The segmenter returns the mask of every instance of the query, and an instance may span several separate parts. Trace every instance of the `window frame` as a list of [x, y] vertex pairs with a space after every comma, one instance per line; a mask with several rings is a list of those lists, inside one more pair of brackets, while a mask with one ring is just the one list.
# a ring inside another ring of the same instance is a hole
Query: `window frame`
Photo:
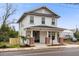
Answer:
[[34, 16], [30, 16], [30, 24], [34, 24]]
[[45, 17], [42, 17], [42, 19], [41, 23], [44, 24], [45, 24]]
[[52, 20], [51, 24], [54, 25], [55, 25], [55, 19], [53, 17]]

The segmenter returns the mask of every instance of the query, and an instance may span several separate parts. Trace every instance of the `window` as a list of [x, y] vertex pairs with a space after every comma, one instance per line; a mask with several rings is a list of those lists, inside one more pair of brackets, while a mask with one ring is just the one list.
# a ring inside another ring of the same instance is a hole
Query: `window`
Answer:
[[34, 16], [30, 16], [30, 24], [34, 24]]
[[20, 23], [20, 26], [23, 27], [25, 25], [22, 23]]
[[45, 24], [45, 17], [42, 17], [42, 24]]
[[55, 25], [55, 21], [56, 20], [52, 19], [52, 25]]

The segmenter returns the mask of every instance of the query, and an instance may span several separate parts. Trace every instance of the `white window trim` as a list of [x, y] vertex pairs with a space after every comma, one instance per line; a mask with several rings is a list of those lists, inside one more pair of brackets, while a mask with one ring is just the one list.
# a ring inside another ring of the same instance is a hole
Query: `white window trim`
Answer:
[[43, 16], [41, 19], [41, 24], [44, 25], [46, 23], [45, 20], [45, 16], [44, 19], [44, 24], [43, 23]]
[[[30, 21], [29, 22], [30, 24], [34, 24], [34, 16], [32, 14], [30, 17]], [[33, 23], [31, 23], [31, 17], [33, 17], [32, 21], [33, 19]]]

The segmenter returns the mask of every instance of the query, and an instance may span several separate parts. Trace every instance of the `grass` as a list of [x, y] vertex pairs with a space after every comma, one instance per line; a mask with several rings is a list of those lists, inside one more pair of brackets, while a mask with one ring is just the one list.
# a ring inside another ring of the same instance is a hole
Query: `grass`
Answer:
[[16, 45], [10, 45], [9, 42], [0, 42], [0, 48], [15, 48], [26, 47], [31, 47], [28, 45], [24, 45], [22, 46], [18, 44]]
[[8, 44], [9, 46], [8, 42], [0, 42], [0, 48], [8, 48]]
[[0, 48], [20, 48], [20, 45], [11, 45], [7, 42], [0, 42]]
[[78, 44], [79, 46], [79, 41], [75, 42], [73, 42], [69, 39], [63, 41], [66, 43], [71, 44]]
[[20, 48], [20, 45], [12, 45], [10, 46], [8, 47], [10, 48]]
[[64, 42], [70, 44], [74, 43], [69, 39], [65, 39]]

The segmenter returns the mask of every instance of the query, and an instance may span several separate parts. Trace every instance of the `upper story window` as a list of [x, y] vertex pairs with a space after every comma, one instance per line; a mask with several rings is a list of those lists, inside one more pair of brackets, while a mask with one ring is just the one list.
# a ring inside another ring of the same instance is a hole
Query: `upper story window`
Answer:
[[34, 16], [30, 16], [30, 24], [34, 24]]
[[52, 19], [52, 25], [55, 25], [55, 19]]
[[42, 24], [45, 24], [45, 17], [42, 17]]
[[24, 25], [21, 21], [20, 26], [20, 27], [24, 27]]

